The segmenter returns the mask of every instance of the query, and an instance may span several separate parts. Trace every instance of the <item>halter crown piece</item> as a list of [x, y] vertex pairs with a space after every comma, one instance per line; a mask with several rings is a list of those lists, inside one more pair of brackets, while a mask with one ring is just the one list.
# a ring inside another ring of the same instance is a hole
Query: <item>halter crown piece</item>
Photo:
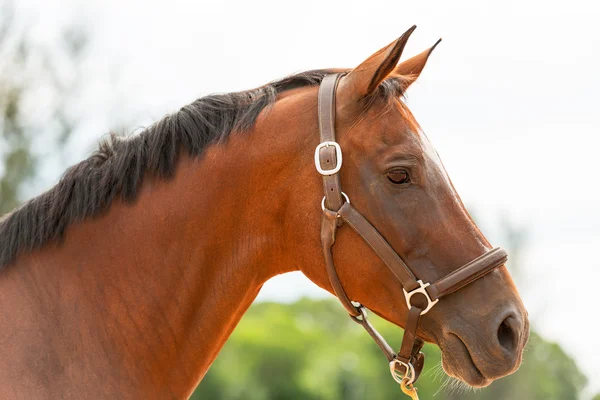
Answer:
[[[325, 195], [321, 203], [323, 214], [321, 226], [321, 239], [327, 272], [334, 292], [353, 320], [362, 326], [374, 340], [387, 358], [393, 379], [400, 384], [403, 392], [414, 399], [418, 398], [414, 384], [418, 378], [424, 365], [424, 354], [420, 351], [424, 343], [416, 334], [420, 317], [436, 305], [441, 298], [462, 288], [504, 264], [507, 259], [507, 254], [502, 248], [494, 248], [433, 283], [426, 283], [416, 278], [412, 271], [371, 223], [352, 206], [348, 196], [342, 192], [339, 173], [342, 167], [342, 149], [335, 139], [335, 118], [336, 90], [339, 80], [345, 74], [332, 74], [326, 76], [319, 87], [318, 100], [318, 112], [321, 143], [315, 149], [315, 163], [317, 171], [322, 175]], [[408, 316], [400, 350], [396, 353], [368, 320], [366, 308], [358, 302], [351, 301], [344, 290], [335, 268], [332, 251], [337, 231], [345, 222], [366, 241], [398, 280], [402, 286], [408, 310]], [[417, 297], [426, 301], [413, 304], [412, 299], [415, 294], [421, 294]]]

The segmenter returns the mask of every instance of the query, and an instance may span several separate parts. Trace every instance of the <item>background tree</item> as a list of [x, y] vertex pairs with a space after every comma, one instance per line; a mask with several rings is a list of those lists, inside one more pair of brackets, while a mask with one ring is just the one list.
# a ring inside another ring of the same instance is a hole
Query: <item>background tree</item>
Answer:
[[81, 27], [75, 24], [63, 28], [59, 41], [52, 46], [41, 45], [34, 39], [28, 22], [18, 14], [12, 1], [0, 1], [0, 215], [12, 210], [23, 200], [23, 189], [33, 183], [40, 170], [40, 163], [54, 160], [55, 164], [64, 164], [64, 148], [76, 125], [77, 119], [69, 113], [69, 104], [75, 103], [75, 98], [82, 86], [80, 67], [88, 42], [87, 34]]
[[[348, 318], [336, 300], [317, 300], [303, 299], [291, 304], [269, 303], [255, 303], [243, 318], [193, 396], [193, 400], [207, 399], [214, 400], [287, 400], [297, 399], [350, 400], [367, 399], [371, 400], [403, 398], [399, 388], [391, 379], [386, 361], [379, 349], [362, 329]], [[572, 359], [557, 344], [549, 342], [533, 332], [525, 354], [524, 363], [517, 373], [495, 382], [484, 390], [474, 391], [446, 377], [440, 366], [441, 357], [438, 347], [426, 345], [427, 365], [418, 385], [420, 396], [425, 399], [505, 400], [509, 399], [550, 400], [579, 400], [587, 380]], [[402, 338], [402, 330], [371, 314], [371, 318], [393, 347], [398, 348]]]

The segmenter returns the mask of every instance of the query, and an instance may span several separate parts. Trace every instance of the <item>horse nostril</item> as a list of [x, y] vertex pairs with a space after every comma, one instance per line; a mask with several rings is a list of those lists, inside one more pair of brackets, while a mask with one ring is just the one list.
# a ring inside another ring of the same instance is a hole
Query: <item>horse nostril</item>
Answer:
[[519, 323], [515, 316], [511, 315], [502, 321], [498, 329], [497, 336], [500, 344], [507, 352], [513, 353], [517, 346], [519, 338], [519, 334], [518, 327]]

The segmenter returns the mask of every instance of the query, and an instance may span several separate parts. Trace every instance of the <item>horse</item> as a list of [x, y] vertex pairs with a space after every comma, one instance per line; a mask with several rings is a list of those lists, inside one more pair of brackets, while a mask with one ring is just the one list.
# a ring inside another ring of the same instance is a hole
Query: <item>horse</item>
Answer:
[[[466, 210], [437, 153], [405, 103], [405, 93], [421, 73], [435, 46], [407, 60], [399, 62], [412, 28], [353, 69], [324, 69], [299, 73], [248, 91], [204, 96], [133, 136], [106, 138], [93, 155], [68, 169], [55, 186], [3, 217], [0, 223], [0, 394], [3, 399], [60, 399], [105, 398], [176, 399], [189, 397], [266, 281], [280, 274], [299, 270], [322, 289], [338, 296], [354, 318], [369, 329], [364, 307], [407, 331], [410, 346], [418, 349], [424, 340], [440, 346], [445, 373], [477, 388], [518, 370], [529, 334], [528, 314], [504, 264], [506, 257], [495, 257], [494, 266], [469, 270], [482, 257], [495, 252]], [[441, 287], [428, 284], [466, 273], [475, 274], [441, 298]], [[364, 219], [376, 231], [364, 238], [345, 226], [357, 224]], [[410, 292], [390, 265], [390, 257], [412, 277]], [[405, 364], [392, 357], [392, 370], [416, 363], [413, 357]], [[401, 383], [415, 376], [403, 369]], [[337, 133], [323, 143], [324, 130]], [[358, 209], [360, 218], [349, 214]], [[333, 233], [335, 244], [326, 236]]]

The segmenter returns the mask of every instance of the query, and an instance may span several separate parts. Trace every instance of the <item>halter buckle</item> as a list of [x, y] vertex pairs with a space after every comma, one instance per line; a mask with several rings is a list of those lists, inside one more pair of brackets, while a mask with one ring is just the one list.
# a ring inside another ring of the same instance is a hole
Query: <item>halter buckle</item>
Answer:
[[403, 290], [407, 305], [409, 309], [412, 307], [411, 300], [412, 296], [418, 293], [424, 295], [428, 303], [426, 308], [422, 311], [420, 315], [426, 314], [440, 299], [432, 300], [429, 294], [426, 289], [431, 283], [425, 283], [421, 280], [416, 280], [420, 287], [408, 292], [403, 288]]
[[[394, 359], [389, 363], [390, 367], [390, 372], [393, 378], [397, 383], [401, 384], [410, 385], [414, 382], [416, 377], [416, 373], [414, 367], [410, 362], [406, 363], [398, 359]], [[404, 367], [406, 372], [402, 376], [396, 372], [396, 364], [400, 365], [400, 366]]]
[[[340, 145], [334, 141], [325, 141], [316, 146], [314, 155], [314, 159], [316, 168], [318, 172], [322, 175], [327, 176], [335, 174], [339, 172], [341, 168], [342, 164], [342, 153]], [[336, 164], [334, 168], [326, 170], [322, 168], [320, 160], [320, 150], [329, 146], [333, 146], [335, 148]]]

